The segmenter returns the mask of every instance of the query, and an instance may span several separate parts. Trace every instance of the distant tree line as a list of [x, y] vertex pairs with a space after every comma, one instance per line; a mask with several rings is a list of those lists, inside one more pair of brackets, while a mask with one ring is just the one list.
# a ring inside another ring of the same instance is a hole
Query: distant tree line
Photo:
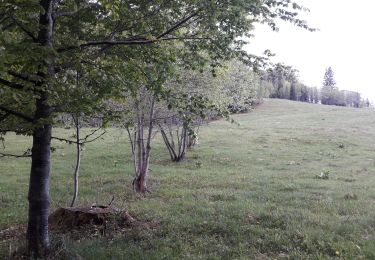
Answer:
[[336, 85], [333, 71], [331, 67], [327, 68], [324, 77], [322, 89], [315, 87], [309, 87], [299, 81], [297, 73], [298, 71], [289, 66], [279, 63], [261, 73], [261, 80], [264, 96], [264, 97], [284, 99], [320, 104], [353, 107], [359, 108], [362, 107], [368, 107], [372, 106], [369, 100], [362, 98], [360, 93], [354, 91], [340, 90]]

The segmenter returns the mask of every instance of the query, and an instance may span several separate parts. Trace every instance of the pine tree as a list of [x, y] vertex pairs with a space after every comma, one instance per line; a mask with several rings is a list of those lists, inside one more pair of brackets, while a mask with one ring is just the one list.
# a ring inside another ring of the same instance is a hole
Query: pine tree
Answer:
[[330, 87], [332, 91], [335, 88], [336, 84], [335, 80], [334, 79], [334, 73], [331, 67], [328, 67], [326, 70], [324, 77], [323, 86], [326, 87]]
[[337, 105], [339, 101], [338, 100], [338, 90], [336, 87], [336, 83], [334, 79], [334, 73], [331, 67], [328, 67], [325, 72], [323, 81], [323, 85], [321, 93], [321, 100], [322, 104], [329, 105]]

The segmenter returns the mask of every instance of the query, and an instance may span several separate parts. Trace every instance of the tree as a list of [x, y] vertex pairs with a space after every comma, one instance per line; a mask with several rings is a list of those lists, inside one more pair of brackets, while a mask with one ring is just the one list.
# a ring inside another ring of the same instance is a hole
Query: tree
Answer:
[[194, 146], [197, 136], [199, 127], [202, 122], [210, 117], [210, 113], [220, 116], [225, 116], [228, 114], [226, 109], [222, 110], [218, 106], [214, 105], [212, 101], [203, 95], [196, 93], [186, 93], [176, 92], [171, 94], [167, 101], [168, 103], [168, 112], [163, 113], [163, 119], [158, 122], [159, 128], [164, 142], [166, 146], [172, 161], [177, 162], [184, 160], [187, 148], [191, 148]]
[[296, 87], [294, 82], [292, 82], [290, 89], [290, 98], [288, 99], [296, 101], [297, 100], [297, 96]]
[[328, 67], [326, 70], [324, 75], [323, 86], [332, 88], [333, 89], [336, 85], [336, 83], [334, 79], [334, 75], [333, 71], [331, 67]]
[[53, 139], [70, 144], [74, 144], [76, 147], [76, 159], [74, 168], [73, 181], [74, 184], [73, 189], [73, 197], [69, 207], [74, 207], [76, 201], [78, 197], [79, 185], [79, 176], [81, 161], [81, 155], [85, 144], [93, 142], [103, 136], [107, 132], [101, 127], [95, 129], [90, 133], [83, 137], [81, 135], [81, 129], [89, 118], [82, 113], [75, 114], [70, 114], [72, 123], [64, 122], [64, 127], [70, 127], [70, 125], [73, 125], [75, 132], [72, 137], [74, 140], [62, 138], [54, 137], [51, 138]]
[[325, 72], [323, 82], [323, 86], [321, 92], [321, 100], [322, 104], [329, 105], [334, 105], [338, 104], [339, 95], [339, 91], [336, 87], [336, 83], [334, 79], [334, 75], [333, 71], [331, 67], [328, 67]]
[[317, 87], [313, 87], [312, 90], [312, 98], [313, 98], [311, 102], [316, 103], [314, 104], [318, 104], [320, 100], [320, 95], [319, 91]]
[[93, 96], [100, 96], [114, 88], [117, 84], [110, 84], [116, 77], [113, 70], [116, 64], [116, 50], [120, 49], [130, 57], [136, 57], [151, 45], [178, 41], [182, 47], [180, 57], [195, 57], [188, 60], [194, 66], [205, 60], [200, 54], [202, 50], [218, 65], [220, 59], [237, 55], [251, 62], [255, 57], [241, 51], [241, 47], [244, 43], [242, 36], [248, 35], [254, 23], [266, 23], [277, 30], [275, 19], [280, 18], [304, 28], [309, 29], [305, 22], [297, 18], [298, 11], [304, 8], [287, 0], [245, 1], [163, 1], [111, 1], [67, 0], [63, 1], [47, 0], [34, 1], [24, 0], [15, 1], [8, 0], [0, 2], [0, 25], [2, 29], [0, 36], [0, 80], [2, 99], [0, 106], [2, 129], [31, 134], [33, 139], [29, 192], [28, 196], [29, 204], [28, 226], [27, 230], [28, 248], [31, 255], [36, 257], [46, 255], [49, 250], [48, 223], [50, 158], [53, 120], [56, 113], [64, 112], [66, 105], [75, 96], [69, 95], [71, 75], [82, 67], [88, 68], [88, 73], [104, 84], [93, 90]]
[[305, 102], [309, 102], [309, 98], [308, 89], [306, 86], [302, 85], [301, 88], [301, 92], [300, 101]]
[[[151, 46], [138, 55], [138, 59], [130, 58], [127, 63], [118, 64], [118, 72], [119, 86], [112, 95], [111, 99], [107, 100], [107, 104], [110, 110], [117, 114], [116, 123], [121, 125], [126, 129], [130, 143], [135, 176], [132, 185], [135, 192], [143, 194], [148, 193], [147, 181], [149, 174], [152, 140], [155, 133], [154, 129], [158, 122], [157, 118], [160, 104], [164, 96], [169, 94], [163, 86], [172, 73], [173, 67], [173, 60], [169, 60], [173, 55], [173, 48], [164, 47], [159, 49], [157, 46]], [[125, 59], [124, 53], [120, 52], [118, 56]]]
[[125, 127], [127, 131], [131, 146], [135, 175], [135, 177], [132, 183], [135, 192], [143, 194], [149, 191], [147, 187], [147, 181], [149, 170], [151, 151], [151, 144], [153, 135], [154, 121], [156, 96], [152, 92], [148, 91], [146, 87], [142, 87], [136, 97], [133, 106], [134, 104], [135, 115], [134, 122], [130, 122], [126, 123]]
[[369, 99], [367, 98], [366, 97], [365, 106], [365, 107], [369, 108], [371, 104], [370, 103]]
[[247, 112], [251, 110], [256, 100], [256, 92], [258, 88], [259, 80], [259, 76], [250, 68], [243, 63], [237, 60], [233, 60], [225, 64], [225, 67], [220, 73], [215, 81], [217, 86], [219, 87], [218, 91], [223, 94], [222, 98], [231, 113]]
[[359, 107], [363, 106], [363, 101], [360, 93], [352, 91], [342, 90], [341, 91], [336, 87], [336, 83], [334, 79], [334, 74], [332, 68], [328, 66], [325, 73], [323, 82], [323, 86], [321, 90], [321, 100], [322, 104], [330, 105], [343, 106], [347, 106], [359, 108]]
[[280, 63], [277, 63], [266, 71], [263, 76], [263, 80], [267, 81], [272, 84], [272, 90], [270, 96], [272, 98], [278, 98], [285, 99], [298, 100], [297, 87], [298, 79], [297, 75], [298, 71], [291, 67]]
[[353, 92], [353, 104], [355, 108], [359, 108], [361, 103], [361, 97], [360, 93], [356, 92]]

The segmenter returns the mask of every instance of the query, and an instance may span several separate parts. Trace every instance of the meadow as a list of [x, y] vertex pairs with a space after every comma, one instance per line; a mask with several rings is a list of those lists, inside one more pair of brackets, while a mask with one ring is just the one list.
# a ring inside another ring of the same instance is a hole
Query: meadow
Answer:
[[[186, 160], [180, 163], [172, 163], [159, 135], [155, 138], [151, 157], [151, 172], [148, 183], [151, 193], [144, 197], [134, 194], [131, 185], [133, 174], [129, 142], [125, 130], [111, 128], [102, 139], [86, 145], [83, 152], [80, 176], [80, 188], [77, 206], [108, 203], [114, 194], [114, 206], [128, 210], [131, 215], [141, 220], [159, 223], [152, 228], [133, 229], [123, 234], [109, 238], [101, 236], [79, 236], [68, 233], [52, 233], [52, 240], [60, 245], [66, 257], [78, 259], [347, 259], [375, 259], [375, 111], [371, 109], [358, 109], [343, 107], [326, 106], [281, 100], [267, 100], [252, 112], [232, 116], [238, 124], [232, 124], [222, 119], [201, 127], [199, 135], [199, 144], [187, 153]], [[30, 160], [23, 158], [0, 158], [0, 230], [25, 224], [27, 220], [27, 195]], [[69, 205], [73, 194], [74, 146], [53, 140], [52, 169], [50, 186], [51, 200], [51, 211], [59, 207]], [[31, 146], [30, 138], [7, 134], [5, 145], [8, 153], [21, 153]], [[20, 242], [4, 238], [0, 243], [0, 259], [7, 257], [10, 245], [15, 249]], [[74, 133], [72, 129], [54, 129], [54, 136], [69, 137]]]

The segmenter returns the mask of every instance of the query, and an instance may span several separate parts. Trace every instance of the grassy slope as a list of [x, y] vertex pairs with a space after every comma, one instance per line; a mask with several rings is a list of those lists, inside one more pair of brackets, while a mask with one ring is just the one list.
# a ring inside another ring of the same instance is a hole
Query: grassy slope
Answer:
[[[88, 145], [84, 151], [81, 174], [81, 190], [78, 204], [105, 203], [110, 200], [112, 194], [117, 195], [116, 206], [126, 208], [138, 218], [158, 221], [162, 224], [155, 230], [133, 231], [108, 243], [106, 239], [100, 238], [80, 239], [79, 243], [67, 235], [63, 236], [65, 245], [69, 251], [86, 259], [112, 258], [117, 259], [170, 259], [174, 258], [207, 259], [243, 259], [256, 258], [261, 259], [276, 258], [309, 259], [341, 257], [347, 259], [375, 259], [375, 116], [372, 110], [331, 107], [270, 99], [251, 113], [233, 117], [241, 126], [232, 125], [224, 121], [214, 122], [201, 129], [200, 140], [201, 144], [189, 153], [186, 161], [179, 164], [170, 163], [161, 142], [157, 139], [153, 151], [150, 184], [153, 193], [145, 198], [137, 198], [130, 189], [132, 171], [128, 144], [125, 134], [115, 129], [102, 140]], [[27, 207], [26, 193], [28, 182], [29, 161], [22, 159], [0, 158], [0, 229], [26, 221]], [[56, 151], [53, 155], [53, 168], [51, 184], [52, 208], [68, 204], [71, 198], [74, 149], [64, 144], [55, 143]], [[22, 151], [28, 144], [25, 138], [9, 136], [9, 151]], [[322, 180], [314, 178], [324, 170], [330, 170], [330, 180]], [[72, 134], [65, 130], [56, 130], [61, 135]], [[358, 199], [345, 198], [348, 193], [354, 194]], [[4, 254], [8, 244], [4, 243], [0, 247]]]

